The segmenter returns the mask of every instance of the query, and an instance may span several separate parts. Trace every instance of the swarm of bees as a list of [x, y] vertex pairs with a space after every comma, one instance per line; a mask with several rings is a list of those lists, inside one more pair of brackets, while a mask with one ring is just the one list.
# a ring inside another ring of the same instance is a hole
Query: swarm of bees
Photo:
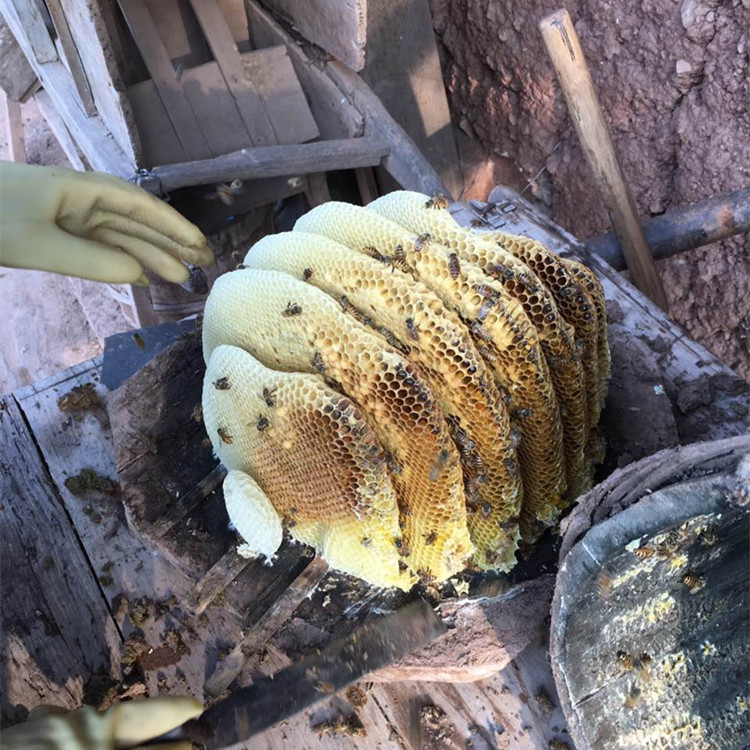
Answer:
[[[387, 195], [364, 208], [330, 201], [300, 218], [293, 231], [265, 237], [249, 251], [239, 269], [218, 279], [206, 304], [202, 336], [207, 369], [203, 398], [204, 423], [215, 449], [227, 468], [253, 478], [251, 503], [262, 493], [294, 538], [316, 548], [331, 566], [379, 585], [409, 588], [417, 579], [440, 582], [467, 567], [508, 571], [515, 565], [519, 541], [532, 544], [591, 483], [598, 443], [597, 426], [610, 371], [602, 288], [592, 271], [574, 261], [559, 258], [535, 240], [499, 233], [476, 233], [458, 226], [450, 214], [448, 198], [403, 191]], [[644, 559], [655, 552], [644, 548], [635, 552]]]

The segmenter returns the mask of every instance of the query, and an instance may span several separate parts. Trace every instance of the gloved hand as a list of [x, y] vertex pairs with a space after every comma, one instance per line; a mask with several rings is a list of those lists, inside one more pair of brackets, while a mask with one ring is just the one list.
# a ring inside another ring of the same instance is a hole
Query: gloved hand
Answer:
[[116, 177], [101, 173], [79, 172], [59, 167], [41, 167], [0, 161], [0, 265], [42, 270], [106, 282], [148, 284], [143, 266], [169, 281], [181, 284], [188, 279], [189, 271], [181, 261], [207, 266], [214, 259], [201, 231], [167, 204], [140, 188]]
[[[134, 747], [145, 750], [150, 746], [138, 744], [155, 738], [200, 715], [203, 709], [199, 701], [189, 697], [162, 696], [157, 698], [120, 703], [102, 713], [89, 706], [69, 712], [59, 713], [57, 709], [43, 709], [40, 717], [34, 709], [28, 721], [0, 732], [0, 749], [5, 750], [117, 750]], [[190, 740], [151, 746], [160, 750], [191, 750]]]

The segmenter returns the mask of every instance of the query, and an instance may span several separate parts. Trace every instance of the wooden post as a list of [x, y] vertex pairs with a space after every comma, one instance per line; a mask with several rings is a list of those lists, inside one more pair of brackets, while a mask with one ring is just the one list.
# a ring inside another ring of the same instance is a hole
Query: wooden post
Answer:
[[567, 10], [559, 10], [542, 19], [539, 26], [550, 56], [559, 78], [573, 123], [606, 205], [615, 231], [620, 241], [634, 284], [663, 310], [668, 311], [667, 298], [637, 217], [633, 198], [627, 185], [599, 104], [591, 76], [586, 63], [580, 43]]
[[0, 108], [2, 111], [2, 118], [5, 124], [8, 140], [9, 160], [16, 162], [25, 163], [26, 159], [21, 109], [20, 103], [9, 99], [5, 93], [0, 89]]

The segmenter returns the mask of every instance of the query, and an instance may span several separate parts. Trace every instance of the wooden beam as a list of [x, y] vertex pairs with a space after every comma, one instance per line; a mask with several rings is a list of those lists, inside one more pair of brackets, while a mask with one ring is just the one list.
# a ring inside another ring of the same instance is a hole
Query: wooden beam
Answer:
[[389, 153], [389, 146], [380, 138], [369, 136], [361, 138], [318, 142], [308, 144], [258, 147], [239, 151], [212, 159], [157, 167], [151, 171], [155, 190], [168, 191], [183, 187], [250, 179], [303, 174], [378, 165]]
[[73, 139], [65, 123], [53, 103], [48, 93], [43, 89], [36, 93], [34, 98], [38, 105], [40, 110], [51, 130], [71, 164], [77, 171], [86, 171], [88, 167], [84, 155]]
[[28, 97], [30, 89], [39, 82], [35, 73], [1, 13], [0, 14], [0, 89], [4, 90], [10, 99], [16, 101], [25, 101]]
[[279, 142], [275, 131], [253, 82], [246, 78], [241, 58], [224, 15], [215, 0], [190, 0], [202, 29], [226, 82], [228, 89], [232, 93], [253, 145], [260, 146], [270, 146]]
[[178, 79], [174, 68], [155, 26], [149, 11], [143, 0], [118, 0], [121, 9], [174, 128], [180, 142], [188, 156], [195, 159], [206, 159], [211, 157], [210, 149], [193, 111]]
[[58, 59], [57, 50], [47, 29], [40, 9], [35, 0], [6, 0], [14, 9], [26, 32], [29, 48], [26, 52], [31, 54], [38, 63], [49, 63]]
[[63, 52], [64, 57], [78, 93], [84, 110], [89, 117], [96, 115], [97, 111], [89, 83], [81, 61], [77, 47], [73, 38], [63, 9], [60, 0], [46, 0], [46, 4], [58, 35], [58, 39]]
[[10, 100], [7, 96], [4, 91], [0, 90], [0, 109], [2, 109], [2, 115], [8, 140], [8, 148], [10, 161], [24, 163], [26, 160], [23, 127], [22, 121], [21, 106], [19, 102]]
[[598, 188], [609, 211], [614, 228], [619, 238], [635, 285], [664, 310], [668, 310], [666, 294], [638, 220], [634, 200], [627, 185], [608, 130], [577, 34], [567, 10], [559, 10], [541, 19], [539, 26], [549, 54], [558, 75], [573, 123], [595, 179]]

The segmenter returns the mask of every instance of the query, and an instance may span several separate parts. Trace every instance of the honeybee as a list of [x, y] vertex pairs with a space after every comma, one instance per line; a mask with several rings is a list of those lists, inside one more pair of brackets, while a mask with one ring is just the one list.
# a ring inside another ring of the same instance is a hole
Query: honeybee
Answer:
[[480, 322], [485, 320], [488, 316], [495, 304], [494, 299], [487, 298], [482, 301], [477, 314], [477, 318]]
[[476, 349], [483, 358], [490, 363], [497, 363], [497, 356], [491, 351], [487, 348], [481, 345], [476, 345]]
[[435, 543], [438, 537], [438, 533], [433, 530], [425, 537], [425, 545], [429, 546]]
[[281, 314], [285, 317], [291, 317], [296, 316], [302, 313], [302, 307], [296, 303], [289, 301], [286, 308]]
[[448, 264], [450, 276], [455, 280], [459, 277], [461, 271], [460, 264], [458, 257], [456, 253], [450, 253], [448, 260]]
[[406, 254], [404, 249], [402, 245], [398, 244], [395, 249], [393, 258], [399, 261], [406, 262]]
[[624, 651], [619, 650], [616, 655], [619, 663], [621, 667], [624, 671], [632, 671], [634, 667], [634, 661], [632, 656], [628, 653]]
[[380, 326], [377, 330], [382, 334], [390, 346], [396, 349], [405, 355], [409, 355], [411, 348], [404, 344], [385, 326]]
[[641, 693], [640, 689], [633, 685], [630, 690], [628, 695], [624, 703], [624, 706], [629, 709], [633, 709], [640, 703], [641, 699]]
[[401, 557], [405, 557], [410, 556], [410, 551], [408, 547], [402, 538], [398, 537], [394, 539], [394, 544], [397, 549], [398, 553]]
[[430, 243], [432, 238], [429, 233], [424, 233], [419, 235], [416, 239], [414, 243], [414, 250], [417, 252], [421, 251], [426, 245]]
[[704, 581], [702, 577], [690, 571], [682, 576], [682, 581], [690, 590], [695, 590], [702, 586]]
[[372, 258], [380, 262], [385, 264], [388, 262], [387, 258], [378, 251], [375, 247], [371, 246], [366, 246], [362, 248], [362, 252]]
[[201, 441], [202, 448], [209, 448], [211, 447], [211, 443], [210, 439], [207, 437]]
[[495, 296], [497, 292], [487, 285], [483, 284], [480, 284], [475, 287], [475, 291], [481, 296], [485, 298], [490, 298]]
[[482, 517], [486, 520], [491, 516], [492, 510], [492, 506], [488, 503], [484, 502], [480, 509]]
[[470, 330], [472, 334], [478, 338], [486, 342], [492, 342], [492, 335], [479, 322], [475, 322], [471, 324]]
[[642, 559], [647, 559], [651, 557], [655, 554], [656, 550], [650, 547], [639, 547], [633, 550], [638, 557]]
[[596, 585], [597, 594], [601, 599], [608, 600], [612, 594], [612, 582], [609, 576], [603, 573], [600, 573], [597, 578]]
[[227, 390], [231, 387], [227, 377], [222, 377], [213, 382], [214, 388], [218, 390]]
[[302, 279], [304, 281], [308, 281], [311, 277], [313, 274], [313, 269], [309, 267], [308, 267], [303, 270]]
[[221, 427], [216, 430], [223, 443], [228, 444], [232, 444], [233, 440], [232, 436], [228, 434], [227, 429], [222, 427]]
[[146, 345], [144, 340], [140, 334], [136, 332], [132, 335], [138, 347], [142, 350], [146, 348]]
[[425, 208], [430, 209], [447, 209], [450, 204], [449, 199], [445, 195], [441, 194], [434, 194], [425, 204]]
[[202, 406], [200, 403], [195, 405], [192, 412], [192, 416], [193, 420], [199, 423], [202, 422]]
[[267, 428], [269, 424], [269, 420], [263, 415], [259, 415], [259, 417], [256, 423], [256, 428], [257, 426], [258, 431], [262, 432]]
[[385, 456], [386, 465], [390, 473], [400, 475], [403, 471], [403, 467], [395, 458], [391, 453], [387, 452], [386, 451]]
[[552, 739], [554, 740], [550, 740], [549, 745], [550, 750], [570, 750], [569, 745], [565, 742], [561, 740], [557, 739]]
[[325, 371], [325, 366], [321, 355], [319, 352], [315, 352], [312, 360], [312, 364], [316, 371], [322, 375]]
[[215, 187], [215, 193], [207, 196], [208, 199], [214, 199], [218, 198], [223, 204], [230, 206], [234, 204], [237, 196], [240, 192], [243, 186], [243, 182], [239, 179], [235, 179], [230, 184], [220, 184]]
[[429, 480], [433, 482], [437, 480], [440, 474], [444, 468], [450, 456], [449, 450], [442, 449], [438, 455], [429, 473]]
[[264, 387], [262, 392], [263, 398], [266, 404], [270, 407], [275, 407], [275, 398], [276, 388], [271, 389]]
[[490, 271], [492, 275], [498, 278], [503, 278], [512, 279], [514, 276], [514, 272], [509, 268], [502, 263], [496, 263], [491, 267]]
[[484, 222], [480, 219], [475, 219], [470, 220], [470, 227], [475, 228], [476, 228], [484, 226]]
[[412, 317], [407, 317], [405, 321], [408, 337], [414, 340], [418, 340], [419, 337], [417, 327]]
[[371, 538], [366, 536], [360, 540], [361, 545], [366, 548], [370, 546], [372, 542]]
[[540, 688], [535, 695], [536, 700], [540, 708], [545, 716], [550, 716], [554, 710], [554, 704], [543, 688]]

